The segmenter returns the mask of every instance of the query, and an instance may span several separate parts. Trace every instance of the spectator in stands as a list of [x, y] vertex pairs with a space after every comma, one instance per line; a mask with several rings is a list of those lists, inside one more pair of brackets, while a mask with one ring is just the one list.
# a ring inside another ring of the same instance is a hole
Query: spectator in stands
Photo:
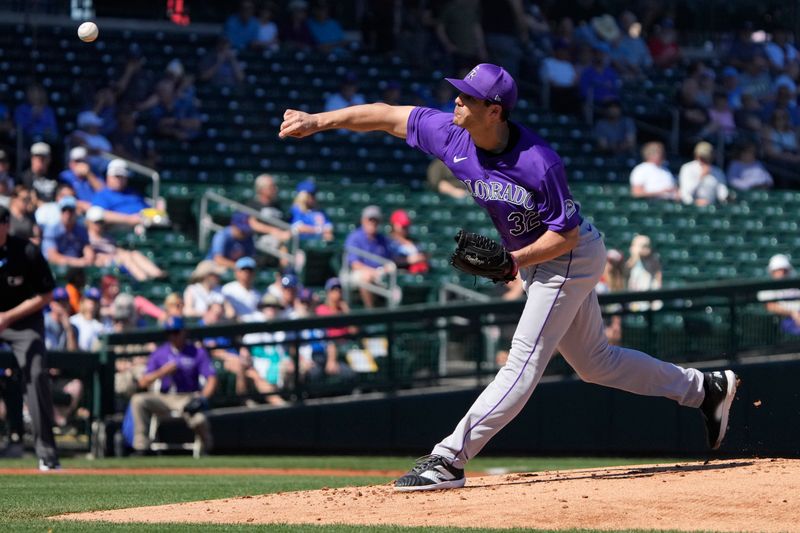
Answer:
[[13, 190], [15, 182], [14, 178], [9, 174], [10, 164], [8, 156], [5, 150], [0, 149], [0, 197], [9, 196]]
[[279, 49], [279, 36], [278, 27], [274, 20], [274, 16], [276, 13], [276, 7], [274, 3], [270, 2], [265, 2], [259, 11], [259, 15], [258, 19], [259, 29], [256, 39], [252, 44], [253, 47], [261, 49], [273, 50], [274, 51]]
[[248, 315], [258, 312], [257, 306], [263, 294], [254, 287], [255, 279], [256, 261], [251, 257], [245, 256], [239, 258], [235, 263], [235, 279], [222, 287], [221, 292], [225, 298], [227, 303], [233, 308], [235, 317], [241, 320], [245, 320]]
[[769, 125], [764, 128], [762, 132], [762, 145], [766, 156], [769, 160], [780, 163], [793, 165], [800, 162], [800, 145], [798, 142], [797, 132], [791, 127], [789, 113], [784, 109], [777, 109], [773, 114]]
[[110, 330], [112, 321], [113, 311], [113, 305], [116, 298], [120, 293], [120, 285], [117, 277], [110, 274], [104, 274], [100, 281], [100, 285], [101, 297], [99, 303], [99, 319], [103, 322], [105, 327]]
[[[280, 204], [278, 193], [278, 188], [273, 177], [268, 174], [262, 174], [255, 179], [255, 197], [247, 202], [247, 206], [258, 211], [262, 217], [273, 219], [286, 222], [284, 212]], [[248, 222], [252, 231], [262, 235], [259, 239], [259, 244], [272, 249], [281, 248], [281, 243], [291, 240], [291, 231], [280, 228], [266, 221], [262, 221], [258, 217], [250, 216]]]
[[26, 102], [16, 107], [14, 115], [14, 120], [18, 133], [22, 135], [23, 143], [42, 140], [52, 144], [59, 142], [57, 125], [54, 111], [48, 104], [48, 97], [43, 87], [35, 83], [28, 86], [26, 90]]
[[701, 141], [694, 147], [694, 160], [686, 163], [680, 168], [679, 179], [681, 200], [686, 204], [693, 204], [699, 206], [704, 206], [727, 202], [729, 195], [726, 176], [722, 170], [713, 164], [714, 156], [714, 147], [706, 141]]
[[634, 198], [658, 198], [672, 200], [680, 199], [675, 177], [665, 166], [665, 152], [663, 144], [659, 142], [649, 142], [644, 145], [641, 152], [643, 161], [632, 170], [630, 177], [631, 193]]
[[740, 109], [742, 106], [742, 90], [739, 81], [739, 74], [737, 69], [732, 66], [727, 66], [722, 70], [721, 83], [721, 91], [727, 95], [728, 103], [729, 108], [735, 111]]
[[785, 83], [781, 83], [780, 85], [776, 85], [775, 95], [773, 100], [765, 104], [762, 108], [762, 118], [769, 120], [777, 109], [786, 111], [789, 116], [789, 122], [792, 128], [797, 128], [800, 124], [800, 109], [798, 109], [795, 92], [793, 88]]
[[78, 201], [87, 202], [91, 202], [95, 192], [102, 190], [105, 186], [104, 180], [96, 175], [93, 171], [88, 162], [88, 152], [86, 148], [82, 146], [78, 146], [70, 149], [68, 168], [60, 173], [59, 177], [59, 181], [67, 183], [71, 185]]
[[[627, 276], [625, 270], [625, 260], [623, 255], [619, 250], [613, 249], [607, 250], [606, 263], [603, 273], [595, 289], [598, 294], [605, 294], [624, 291], [627, 286]], [[621, 304], [616, 304], [603, 307], [604, 315], [611, 312], [610, 316], [604, 316], [605, 333], [610, 344], [618, 345], [622, 339], [622, 317], [619, 313], [622, 309]]]
[[41, 230], [36, 224], [33, 215], [33, 193], [21, 185], [16, 185], [12, 193], [8, 208], [10, 213], [9, 228], [9, 235], [39, 243], [41, 238]]
[[[284, 346], [280, 343], [286, 340], [287, 335], [284, 331], [246, 334], [242, 340], [247, 346], [252, 358], [253, 367], [266, 382], [278, 389], [284, 386], [293, 377], [294, 367], [292, 360], [288, 355]], [[269, 322], [280, 318], [283, 309], [277, 297], [266, 292], [259, 304], [260, 321]]]
[[94, 266], [101, 268], [116, 266], [127, 272], [138, 281], [166, 278], [168, 274], [157, 266], [152, 260], [137, 250], [126, 249], [117, 245], [113, 237], [106, 232], [105, 213], [103, 209], [96, 206], [91, 206], [85, 216], [90, 244], [94, 252]]
[[333, 240], [333, 226], [325, 213], [316, 207], [316, 184], [311, 180], [304, 180], [297, 185], [295, 197], [291, 211], [291, 218], [292, 230], [298, 233], [301, 240], [320, 239], [328, 242]]
[[594, 137], [596, 141], [597, 147], [600, 151], [616, 155], [628, 155], [633, 153], [636, 145], [636, 128], [633, 120], [629, 117], [623, 116], [621, 106], [618, 101], [611, 101], [606, 106], [604, 116], [596, 122], [594, 129]]
[[[773, 86], [773, 90], [776, 91], [783, 85], [787, 88], [790, 95], [794, 96], [798, 94], [800, 79], [800, 63], [796, 62], [792, 62], [786, 67], [785, 71], [781, 73], [774, 79]], [[796, 102], [789, 102], [793, 108]]]
[[445, 80], [443, 80], [435, 86], [436, 87], [432, 95], [425, 94], [422, 98], [425, 103], [425, 106], [445, 112], [453, 112], [454, 108], [454, 96], [453, 86]]
[[84, 351], [98, 351], [100, 343], [99, 336], [105, 332], [105, 328], [99, 320], [99, 309], [101, 294], [100, 290], [94, 287], [88, 287], [84, 293], [84, 297], [81, 301], [79, 307], [79, 313], [75, 314], [70, 318], [70, 322], [77, 332], [77, 339], [78, 349]]
[[185, 74], [185, 70], [180, 60], [174, 59], [167, 64], [164, 77], [159, 81], [152, 95], [138, 105], [138, 112], [146, 112], [152, 129], [160, 135], [183, 141], [190, 140], [199, 135], [201, 124], [193, 76]]
[[200, 79], [204, 81], [220, 87], [225, 86], [231, 87], [240, 84], [244, 79], [245, 75], [242, 66], [236, 57], [236, 53], [227, 37], [221, 35], [217, 41], [214, 53], [209, 53], [201, 60], [200, 71]]
[[135, 161], [150, 167], [156, 166], [158, 154], [155, 149], [155, 143], [151, 140], [144, 138], [137, 132], [136, 119], [136, 115], [132, 112], [125, 111], [120, 113], [117, 117], [117, 127], [110, 137], [113, 147], [113, 153], [124, 159]]
[[408, 213], [404, 210], [395, 210], [390, 217], [391, 231], [389, 235], [391, 240], [393, 257], [398, 268], [406, 270], [412, 274], [422, 274], [428, 272], [429, 268], [427, 255], [420, 250], [416, 243], [409, 238], [409, 229], [412, 223]]
[[514, 79], [519, 75], [521, 62], [524, 58], [524, 50], [529, 38], [525, 20], [524, 8], [520, 0], [481, 0], [481, 22], [490, 62], [495, 64], [502, 65]]
[[800, 55], [795, 47], [790, 41], [791, 31], [783, 28], [777, 28], [773, 31], [772, 40], [764, 43], [764, 53], [769, 61], [772, 69], [777, 72], [783, 71], [792, 63], [797, 63], [800, 59]]
[[91, 166], [93, 171], [97, 173], [101, 173], [105, 165], [105, 159], [100, 152], [111, 152], [112, 148], [111, 142], [99, 131], [103, 124], [103, 119], [92, 111], [84, 111], [78, 114], [77, 121], [77, 125], [78, 129], [71, 134], [70, 139], [70, 144], [74, 146], [82, 146], [86, 148], [88, 152], [87, 161]]
[[706, 126], [700, 133], [700, 137], [704, 138], [717, 139], [720, 135], [722, 139], [726, 144], [732, 142], [736, 134], [736, 126], [733, 112], [729, 105], [728, 96], [723, 92], [719, 91], [714, 94], [713, 101], [713, 105], [708, 111], [709, 120]]
[[0, 101], [0, 143], [10, 146], [13, 141], [13, 137], [15, 132], [14, 125], [8, 106], [4, 103]]
[[[781, 328], [784, 332], [794, 335], [800, 335], [800, 289], [794, 288], [784, 288], [786, 289], [767, 290], [759, 291], [757, 295], [758, 300], [765, 302], [767, 311], [781, 318]], [[771, 256], [767, 269], [771, 279], [778, 280], [795, 276], [795, 271], [788, 257], [782, 253]]]
[[308, 25], [308, 3], [304, 0], [291, 0], [288, 4], [287, 8], [289, 13], [288, 17], [279, 28], [279, 35], [281, 42], [287, 44], [290, 48], [309, 49], [314, 46], [315, 42]]
[[[36, 223], [42, 230], [42, 240], [54, 237], [61, 223], [61, 210], [58, 203], [63, 197], [75, 197], [74, 189], [69, 184], [61, 183], [56, 188], [54, 201], [40, 203], [36, 209], [34, 215]], [[80, 202], [78, 202], [78, 211], [81, 207]]]
[[700, 83], [693, 78], [687, 78], [682, 85], [678, 97], [678, 104], [680, 115], [680, 125], [683, 135], [691, 142], [695, 142], [702, 134], [709, 123], [710, 118], [708, 111], [710, 100], [706, 103], [704, 94], [701, 92]]
[[254, 256], [256, 251], [248, 218], [248, 214], [237, 212], [232, 215], [230, 225], [218, 231], [213, 237], [207, 257], [226, 269], [234, 268], [236, 261], [241, 258]]
[[83, 293], [86, 286], [86, 273], [84, 267], [69, 267], [66, 272], [65, 277], [66, 284], [65, 289], [69, 297], [71, 315], [79, 311], [79, 304], [83, 297]]
[[446, 165], [440, 159], [436, 158], [431, 161], [427, 168], [427, 183], [436, 192], [458, 199], [466, 198], [468, 192], [460, 180], [457, 179]]
[[224, 30], [224, 34], [227, 38], [234, 49], [241, 51], [248, 49], [255, 43], [258, 38], [259, 30], [259, 23], [254, 16], [255, 10], [255, 3], [251, 0], [242, 0], [239, 5], [239, 11], [229, 17], [225, 23]]
[[47, 350], [73, 351], [77, 350], [77, 334], [70, 321], [70, 316], [72, 313], [69, 302], [69, 296], [66, 290], [62, 287], [57, 287], [53, 292], [53, 298], [49, 306], [49, 311], [44, 314], [44, 326], [45, 332], [44, 339]]
[[[644, 235], [635, 235], [630, 245], [630, 256], [625, 266], [629, 272], [628, 283], [628, 291], [644, 291], [657, 290], [662, 287], [663, 277], [660, 260], [657, 254], [652, 250], [650, 237]], [[661, 308], [663, 304], [659, 301], [655, 301], [651, 304], [647, 302], [632, 302], [630, 306], [632, 310], [637, 311], [650, 309], [657, 310]]]
[[553, 46], [552, 55], [543, 60], [540, 69], [540, 76], [544, 84], [548, 87], [551, 109], [556, 112], [564, 114], [576, 114], [580, 108], [580, 96], [578, 88], [579, 77], [576, 69], [570, 58], [570, 51], [566, 42], [562, 40], [556, 40]]
[[761, 133], [764, 127], [764, 123], [762, 120], [762, 107], [759, 101], [752, 94], [746, 93], [742, 93], [741, 98], [741, 107], [734, 113], [735, 122], [737, 127], [744, 130], [747, 134], [757, 135]]
[[53, 200], [56, 187], [58, 186], [58, 182], [50, 177], [51, 151], [51, 147], [47, 143], [41, 142], [37, 142], [30, 146], [30, 167], [19, 176], [20, 183], [29, 189], [35, 191], [38, 202], [48, 202]]
[[761, 100], [767, 97], [772, 90], [772, 80], [769, 72], [768, 61], [761, 55], [757, 55], [744, 65], [742, 74], [740, 76], [740, 83], [743, 93], [751, 94], [757, 99]]
[[333, 53], [337, 55], [346, 54], [346, 42], [344, 31], [339, 22], [330, 16], [330, 9], [326, 0], [316, 0], [312, 9], [312, 17], [308, 19], [307, 25], [318, 51], [326, 54]]
[[94, 260], [94, 252], [89, 242], [87, 230], [78, 220], [76, 212], [76, 201], [74, 197], [64, 197], [58, 202], [61, 209], [61, 224], [54, 236], [49, 238], [45, 238], [42, 245], [43, 254], [51, 264], [84, 268], [92, 265]]
[[441, 8], [436, 19], [436, 35], [441, 45], [449, 57], [450, 63], [449, 69], [457, 71], [466, 68], [470, 68], [476, 64], [486, 62], [488, 58], [488, 54], [481, 25], [480, 0], [449, 0]]
[[659, 68], [664, 69], [673, 67], [681, 60], [681, 52], [677, 42], [677, 33], [674, 27], [674, 22], [670, 19], [664, 19], [661, 24], [656, 26], [652, 36], [647, 43], [654, 65]]
[[[298, 293], [301, 288], [299, 280], [295, 274], [291, 272], [286, 272], [277, 280], [278, 284], [278, 299], [285, 313], [291, 313], [296, 301]], [[272, 287], [270, 287], [271, 291], [269, 292], [274, 292]]]
[[[351, 311], [349, 306], [343, 297], [342, 286], [338, 277], [328, 278], [325, 284], [325, 301], [317, 306], [315, 310], [316, 315], [321, 317], [342, 314], [347, 314]], [[342, 326], [344, 327], [328, 328], [325, 335], [333, 339], [350, 335], [357, 332], [356, 326]]]
[[403, 97], [401, 83], [395, 80], [387, 82], [382, 92], [380, 101], [388, 105], [401, 105], [404, 102], [408, 100]]
[[170, 292], [165, 298], [163, 304], [163, 317], [160, 321], [162, 324], [172, 318], [184, 318], [184, 301], [182, 295], [177, 292]]
[[[353, 72], [348, 72], [340, 85], [339, 91], [330, 95], [325, 102], [324, 111], [330, 111], [340, 109], [351, 106], [365, 104], [364, 96], [358, 92], [358, 80], [357, 75]], [[346, 132], [346, 130], [339, 130], [342, 132]]]
[[[134, 422], [134, 437], [133, 448], [138, 452], [146, 452], [149, 448], [148, 428], [151, 416], [168, 416], [171, 411], [181, 411], [187, 423], [197, 436], [201, 438], [205, 451], [212, 447], [210, 430], [204, 411], [208, 409], [208, 401], [215, 391], [217, 384], [217, 378], [211, 359], [205, 349], [188, 342], [182, 318], [171, 318], [164, 326], [168, 341], [161, 345], [149, 356], [145, 374], [139, 378], [139, 386], [143, 389], [148, 390], [155, 385], [157, 390], [134, 394], [131, 399], [131, 406]], [[201, 386], [201, 377], [205, 379], [205, 383]]]
[[734, 188], [738, 190], [765, 189], [772, 188], [774, 181], [771, 175], [764, 166], [757, 158], [757, 149], [755, 144], [751, 142], [746, 142], [740, 146], [734, 158], [731, 162], [728, 168], [727, 175], [730, 185]]
[[611, 42], [610, 51], [610, 57], [614, 65], [624, 75], [637, 77], [642, 75], [642, 71], [652, 66], [653, 62], [649, 49], [641, 36], [641, 25], [631, 11], [624, 11], [619, 18], [619, 23], [622, 31], [619, 39]]
[[[392, 258], [392, 249], [391, 242], [388, 237], [379, 231], [379, 225], [382, 219], [382, 213], [379, 207], [371, 204], [363, 209], [361, 215], [361, 226], [348, 235], [345, 242], [346, 260], [350, 270], [350, 277], [349, 282], [354, 282], [358, 287], [364, 305], [369, 308], [375, 307], [375, 296], [363, 285], [368, 284], [372, 285], [380, 284], [384, 275], [395, 268]], [[357, 251], [363, 251], [386, 260], [381, 261], [358, 254]]]
[[619, 87], [621, 83], [619, 76], [613, 66], [609, 62], [607, 54], [598, 48], [593, 50], [592, 60], [591, 65], [582, 72], [580, 78], [579, 86], [581, 98], [585, 101], [591, 101], [595, 106], [604, 105], [612, 101], [617, 101], [619, 98]]
[[125, 59], [125, 64], [121, 75], [112, 85], [118, 104], [120, 108], [134, 108], [149, 96], [156, 81], [155, 73], [149, 68], [145, 68], [147, 61], [143, 56], [141, 46], [136, 42], [129, 45]]
[[763, 55], [763, 51], [759, 43], [754, 42], [752, 37], [753, 31], [753, 23], [747, 19], [737, 31], [731, 44], [728, 50], [726, 61], [736, 67], [741, 69], [754, 58]]
[[[354, 377], [354, 372], [347, 363], [339, 360], [338, 342], [328, 342], [321, 340], [326, 335], [324, 331], [319, 329], [302, 330], [299, 335], [305, 342], [300, 345], [300, 351], [301, 373], [312, 383], [319, 382], [327, 377], [336, 376], [338, 380], [349, 381]], [[302, 289], [298, 294], [293, 308], [289, 313], [290, 318], [297, 319], [313, 316], [313, 293], [307, 289]]]
[[96, 92], [90, 109], [102, 122], [99, 133], [107, 138], [117, 129], [117, 116], [118, 112], [117, 101], [117, 96], [113, 87], [103, 87]]
[[148, 207], [141, 195], [128, 187], [128, 181], [130, 173], [125, 162], [119, 158], [109, 162], [106, 172], [106, 186], [92, 195], [91, 204], [104, 210], [104, 222], [111, 224], [136, 225], [142, 223], [141, 211]]
[[[221, 289], [221, 279], [225, 272], [225, 270], [213, 261], [207, 259], [200, 262], [191, 274], [189, 280], [189, 284], [184, 291], [184, 299], [185, 305], [184, 316], [194, 318], [203, 316], [207, 310], [211, 302], [215, 299], [222, 296]], [[224, 314], [229, 317], [233, 314], [233, 310]], [[224, 297], [222, 300], [224, 304]]]

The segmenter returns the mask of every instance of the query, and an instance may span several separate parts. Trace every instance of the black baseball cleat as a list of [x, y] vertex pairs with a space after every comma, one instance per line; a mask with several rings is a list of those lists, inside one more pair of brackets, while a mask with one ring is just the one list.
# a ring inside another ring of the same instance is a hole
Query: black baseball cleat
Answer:
[[413, 468], [406, 474], [395, 481], [395, 491], [415, 491], [462, 488], [465, 484], [464, 470], [454, 467], [443, 457], [436, 455], [427, 455], [417, 459]]
[[57, 471], [61, 471], [61, 466], [57, 458], [50, 458], [46, 459], [39, 459], [39, 470], [43, 472]]
[[738, 386], [738, 377], [730, 370], [704, 373], [704, 385], [705, 397], [700, 407], [706, 423], [707, 436], [709, 445], [712, 450], [718, 449], [725, 436], [728, 426], [730, 409]]

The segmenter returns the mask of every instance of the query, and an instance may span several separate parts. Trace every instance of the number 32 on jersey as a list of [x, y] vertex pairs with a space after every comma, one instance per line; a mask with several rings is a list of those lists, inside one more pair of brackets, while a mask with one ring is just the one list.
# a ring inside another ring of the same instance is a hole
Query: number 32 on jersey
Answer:
[[512, 236], [519, 236], [527, 233], [538, 227], [541, 223], [539, 219], [539, 215], [538, 211], [532, 210], [522, 212], [516, 211], [509, 214], [506, 220], [510, 223], [509, 232]]

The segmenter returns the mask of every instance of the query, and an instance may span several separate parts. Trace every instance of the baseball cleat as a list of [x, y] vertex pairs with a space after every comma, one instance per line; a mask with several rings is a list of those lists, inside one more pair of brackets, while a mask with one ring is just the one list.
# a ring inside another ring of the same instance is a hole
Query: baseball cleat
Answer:
[[436, 455], [427, 455], [417, 459], [413, 468], [395, 482], [395, 491], [415, 491], [462, 488], [465, 484], [464, 470], [454, 467], [443, 457]]
[[40, 459], [38, 469], [43, 472], [56, 471], [61, 470], [61, 466], [58, 459], [53, 458], [51, 459]]
[[730, 370], [704, 373], [704, 385], [705, 397], [700, 407], [706, 423], [708, 442], [711, 449], [715, 450], [719, 448], [727, 430], [730, 410], [739, 382], [738, 377]]

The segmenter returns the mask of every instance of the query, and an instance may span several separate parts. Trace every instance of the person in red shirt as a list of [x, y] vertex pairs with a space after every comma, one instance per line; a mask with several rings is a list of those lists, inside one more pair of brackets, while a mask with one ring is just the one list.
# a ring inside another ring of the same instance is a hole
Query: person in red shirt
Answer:
[[[325, 287], [326, 293], [325, 301], [317, 306], [315, 311], [317, 316], [328, 316], [340, 314], [346, 314], [350, 312], [349, 304], [343, 299], [342, 288], [339, 278], [333, 277], [326, 281]], [[356, 333], [357, 329], [355, 326], [341, 326], [343, 327], [327, 328], [326, 335], [331, 338], [344, 337]]]

